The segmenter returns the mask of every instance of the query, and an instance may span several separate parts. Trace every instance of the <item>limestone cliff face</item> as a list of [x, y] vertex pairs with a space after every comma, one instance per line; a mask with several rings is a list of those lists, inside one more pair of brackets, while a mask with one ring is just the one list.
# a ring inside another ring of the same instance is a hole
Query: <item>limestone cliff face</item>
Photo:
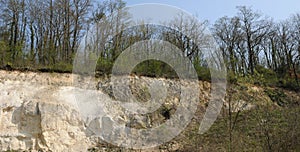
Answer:
[[[25, 151], [36, 151], [40, 150], [47, 151], [85, 151], [89, 148], [99, 145], [99, 138], [95, 134], [100, 134], [105, 131], [105, 127], [110, 129], [120, 127], [113, 125], [115, 123], [121, 124], [121, 128], [126, 126], [131, 128], [144, 129], [156, 127], [163, 123], [175, 113], [177, 107], [180, 102], [180, 84], [191, 86], [195, 85], [188, 82], [180, 82], [177, 80], [168, 80], [160, 78], [159, 81], [167, 86], [167, 96], [159, 109], [150, 114], [142, 115], [131, 115], [118, 104], [112, 96], [112, 83], [107, 79], [101, 79], [99, 83], [94, 85], [94, 89], [89, 90], [81, 89], [72, 85], [72, 74], [40, 73], [28, 72], [6, 71], [0, 71], [0, 151], [16, 150]], [[152, 78], [138, 77], [132, 77], [131, 88], [132, 92], [141, 103], [147, 102], [151, 96], [147, 88], [152, 82], [157, 81]], [[199, 81], [199, 97], [200, 101], [199, 105], [204, 109], [210, 98], [210, 83]], [[122, 138], [115, 140], [119, 142], [127, 142], [126, 134], [121, 134]], [[203, 115], [197, 112], [197, 119], [201, 119]], [[108, 123], [103, 123], [103, 118], [112, 124]], [[81, 103], [76, 101], [81, 99]], [[109, 112], [109, 116], [105, 115]]]
[[[86, 151], [88, 144], [88, 140], [85, 133], [85, 126], [79, 114], [71, 104], [59, 100], [55, 98], [55, 94], [57, 94], [57, 88], [52, 85], [49, 85], [50, 79], [46, 82], [38, 82], [30, 81], [25, 78], [21, 81], [22, 77], [18, 76], [21, 73], [10, 73], [8, 74], [1, 70], [0, 87], [0, 151], [15, 150], [35, 150], [70, 151]], [[28, 73], [29, 76], [34, 74], [32, 73]]]
[[[162, 108], [150, 115], [141, 116], [137, 115], [132, 115], [129, 117], [127, 112], [115, 103], [115, 101], [109, 96], [112, 94], [110, 82], [102, 79], [100, 85], [96, 91], [96, 83], [94, 90], [87, 91], [73, 86], [71, 74], [59, 74], [7, 71], [0, 71], [0, 151], [15, 150], [32, 150], [55, 151], [85, 151], [89, 148], [99, 144], [98, 137], [95, 138], [94, 134], [99, 134], [99, 131], [106, 131], [102, 127], [110, 128], [111, 127], [115, 128], [120, 126], [106, 126], [110, 123], [103, 123], [101, 119], [103, 117], [112, 123], [117, 122], [123, 127], [127, 126], [139, 129], [155, 127], [164, 122], [166, 118], [175, 111], [174, 107], [178, 104], [180, 95], [176, 91], [180, 88], [175, 82], [165, 81], [170, 87], [171, 92], [168, 96]], [[150, 95], [146, 88], [153, 80], [146, 78], [134, 77], [134, 87], [131, 88], [133, 92], [141, 102], [145, 102], [149, 99]], [[116, 139], [126, 143], [126, 135], [123, 135], [124, 138]], [[76, 99], [82, 101], [76, 103]], [[108, 112], [110, 117], [105, 116]], [[96, 96], [97, 100], [92, 99]], [[75, 98], [74, 93], [77, 95]]]
[[37, 150], [69, 151], [80, 150], [86, 150], [87, 146], [87, 143], [84, 131], [84, 127], [83, 122], [78, 119], [79, 117], [77, 112], [66, 105], [34, 101], [26, 101], [19, 107], [12, 107], [10, 111], [5, 111], [7, 107], [2, 108], [1, 121], [1, 132], [0, 136], [1, 150], [30, 150], [28, 149]]

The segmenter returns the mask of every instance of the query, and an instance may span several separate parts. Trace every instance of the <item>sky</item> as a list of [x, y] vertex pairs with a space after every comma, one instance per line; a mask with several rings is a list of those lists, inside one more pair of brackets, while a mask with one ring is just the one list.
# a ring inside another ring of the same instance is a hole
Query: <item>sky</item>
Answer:
[[211, 23], [215, 22], [219, 18], [226, 16], [232, 16], [236, 15], [237, 11], [236, 6], [250, 6], [254, 10], [267, 16], [272, 18], [276, 21], [280, 21], [288, 18], [292, 15], [300, 12], [300, 0], [204, 0], [148, 0], [124, 0], [128, 6], [137, 4], [150, 3], [157, 3], [170, 5], [178, 7], [192, 14], [197, 16], [200, 20], [207, 20]]

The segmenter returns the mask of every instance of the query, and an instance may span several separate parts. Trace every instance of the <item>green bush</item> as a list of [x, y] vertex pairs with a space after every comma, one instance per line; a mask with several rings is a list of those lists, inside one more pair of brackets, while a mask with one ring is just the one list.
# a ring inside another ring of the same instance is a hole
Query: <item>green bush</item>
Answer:
[[227, 74], [227, 79], [230, 84], [237, 84], [238, 80], [238, 76], [231, 71], [230, 70]]
[[134, 68], [132, 72], [138, 75], [140, 75], [152, 77], [161, 77], [172, 78], [176, 78], [178, 77], [176, 73], [172, 67], [165, 63], [157, 60], [148, 60], [139, 64]]
[[96, 71], [102, 72], [100, 73], [110, 74], [113, 66], [113, 62], [111, 60], [103, 58], [100, 58], [97, 60]]
[[256, 66], [256, 68], [254, 70], [254, 74], [252, 75], [248, 74], [248, 75], [242, 77], [238, 77], [237, 80], [240, 83], [248, 83], [257, 85], [262, 86], [276, 86], [278, 83], [279, 82], [275, 72], [273, 70], [265, 68], [266, 67], [260, 66]]
[[266, 67], [260, 66], [256, 66], [255, 71], [256, 77], [257, 75], [259, 79], [257, 79], [258, 83], [262, 83], [264, 85], [270, 86], [274, 86], [278, 83], [278, 79], [275, 72], [273, 70], [265, 68]]
[[285, 106], [289, 103], [286, 101], [286, 97], [287, 97], [285, 93], [282, 91], [278, 89], [266, 89], [264, 92], [268, 95], [273, 102], [277, 103], [277, 105], [281, 106]]
[[42, 72], [50, 72], [65, 73], [71, 73], [73, 68], [73, 64], [69, 63], [62, 62], [58, 62], [58, 63], [51, 65], [44, 66], [36, 69], [39, 71]]
[[211, 81], [211, 78], [210, 69], [206, 67], [203, 67], [199, 65], [194, 65], [195, 68], [198, 76], [199, 81], [200, 80], [207, 81]]
[[278, 87], [282, 87], [282, 88], [294, 91], [300, 91], [300, 87], [297, 83], [295, 79], [287, 78], [283, 79], [280, 79], [277, 85]]

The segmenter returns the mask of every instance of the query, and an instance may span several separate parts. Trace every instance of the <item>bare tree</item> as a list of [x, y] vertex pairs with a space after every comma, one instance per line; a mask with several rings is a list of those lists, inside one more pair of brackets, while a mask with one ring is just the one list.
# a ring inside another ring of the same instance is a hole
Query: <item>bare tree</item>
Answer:
[[190, 17], [188, 17], [183, 14], [178, 14], [174, 19], [169, 22], [171, 23], [166, 23], [167, 25], [170, 29], [165, 29], [162, 33], [163, 39], [170, 42], [171, 43], [176, 46], [182, 51], [183, 55], [191, 59], [191, 61], [196, 62], [196, 64], [200, 65], [204, 63], [203, 57], [203, 53], [201, 49], [201, 47], [205, 46], [205, 43], [209, 43], [208, 40], [207, 33], [205, 33], [205, 31], [207, 27], [207, 21], [199, 22], [196, 18]]
[[236, 74], [237, 69], [238, 68], [240, 63], [240, 67], [245, 65], [244, 61], [242, 59], [239, 63], [238, 54], [238, 50], [242, 39], [241, 26], [239, 18], [235, 17], [231, 18], [225, 17], [223, 17], [216, 21], [217, 22], [213, 25], [212, 29], [215, 39], [217, 40], [220, 45], [225, 61], [229, 66], [228, 65], [228, 70], [232, 71], [234, 75], [235, 74]]
[[250, 74], [254, 74], [254, 71], [255, 67], [258, 63], [258, 58], [259, 60], [258, 54], [260, 53], [260, 49], [259, 46], [262, 40], [267, 34], [270, 26], [266, 20], [262, 18], [262, 15], [255, 12], [250, 8], [248, 8], [245, 6], [241, 6], [237, 7], [239, 11], [238, 14], [239, 19], [240, 17], [241, 24], [241, 28], [243, 32], [244, 36], [243, 36], [245, 44], [243, 48], [247, 50], [248, 56], [248, 67]]
[[9, 43], [9, 52], [11, 60], [12, 61], [13, 61], [19, 56], [17, 55], [21, 55], [22, 45], [24, 43], [25, 37], [26, 18], [25, 15], [25, 1], [23, 0], [13, 0], [5, 1], [7, 0], [2, 0], [0, 1], [1, 7], [1, 15], [3, 18], [3, 20], [8, 27], [9, 25], [10, 30]]

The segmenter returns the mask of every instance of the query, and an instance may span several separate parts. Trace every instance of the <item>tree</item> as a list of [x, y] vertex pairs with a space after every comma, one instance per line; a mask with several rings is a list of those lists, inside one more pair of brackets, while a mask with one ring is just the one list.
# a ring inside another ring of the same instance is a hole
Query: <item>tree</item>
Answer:
[[9, 46], [9, 52], [7, 52], [9, 55], [10, 61], [15, 61], [15, 59], [19, 60], [18, 56], [19, 57], [22, 57], [22, 49], [25, 39], [26, 15], [25, 17], [25, 0], [11, 0], [7, 1], [5, 0], [1, 0], [0, 2], [1, 16], [3, 17], [2, 21], [5, 25], [9, 27], [9, 36], [8, 40]]
[[[236, 75], [237, 67], [246, 68], [242, 66], [245, 66], [244, 60], [241, 60], [242, 63], [238, 63], [238, 50], [242, 39], [241, 26], [241, 24], [239, 18], [235, 17], [231, 18], [227, 17], [223, 17], [216, 21], [212, 28], [213, 34], [215, 38], [219, 44], [221, 48], [225, 62], [229, 65], [228, 70], [234, 72], [232, 73]], [[241, 54], [242, 58], [243, 54]]]
[[245, 44], [244, 43], [243, 49], [246, 49], [248, 54], [248, 69], [249, 71], [253, 76], [255, 67], [258, 63], [258, 59], [259, 59], [258, 55], [261, 51], [259, 46], [263, 38], [268, 34], [268, 30], [270, 26], [266, 20], [262, 19], [262, 15], [255, 12], [250, 8], [248, 8], [245, 6], [240, 6], [236, 8], [238, 8], [239, 12], [238, 11], [238, 16], [241, 22], [241, 28], [244, 36], [243, 36]]

